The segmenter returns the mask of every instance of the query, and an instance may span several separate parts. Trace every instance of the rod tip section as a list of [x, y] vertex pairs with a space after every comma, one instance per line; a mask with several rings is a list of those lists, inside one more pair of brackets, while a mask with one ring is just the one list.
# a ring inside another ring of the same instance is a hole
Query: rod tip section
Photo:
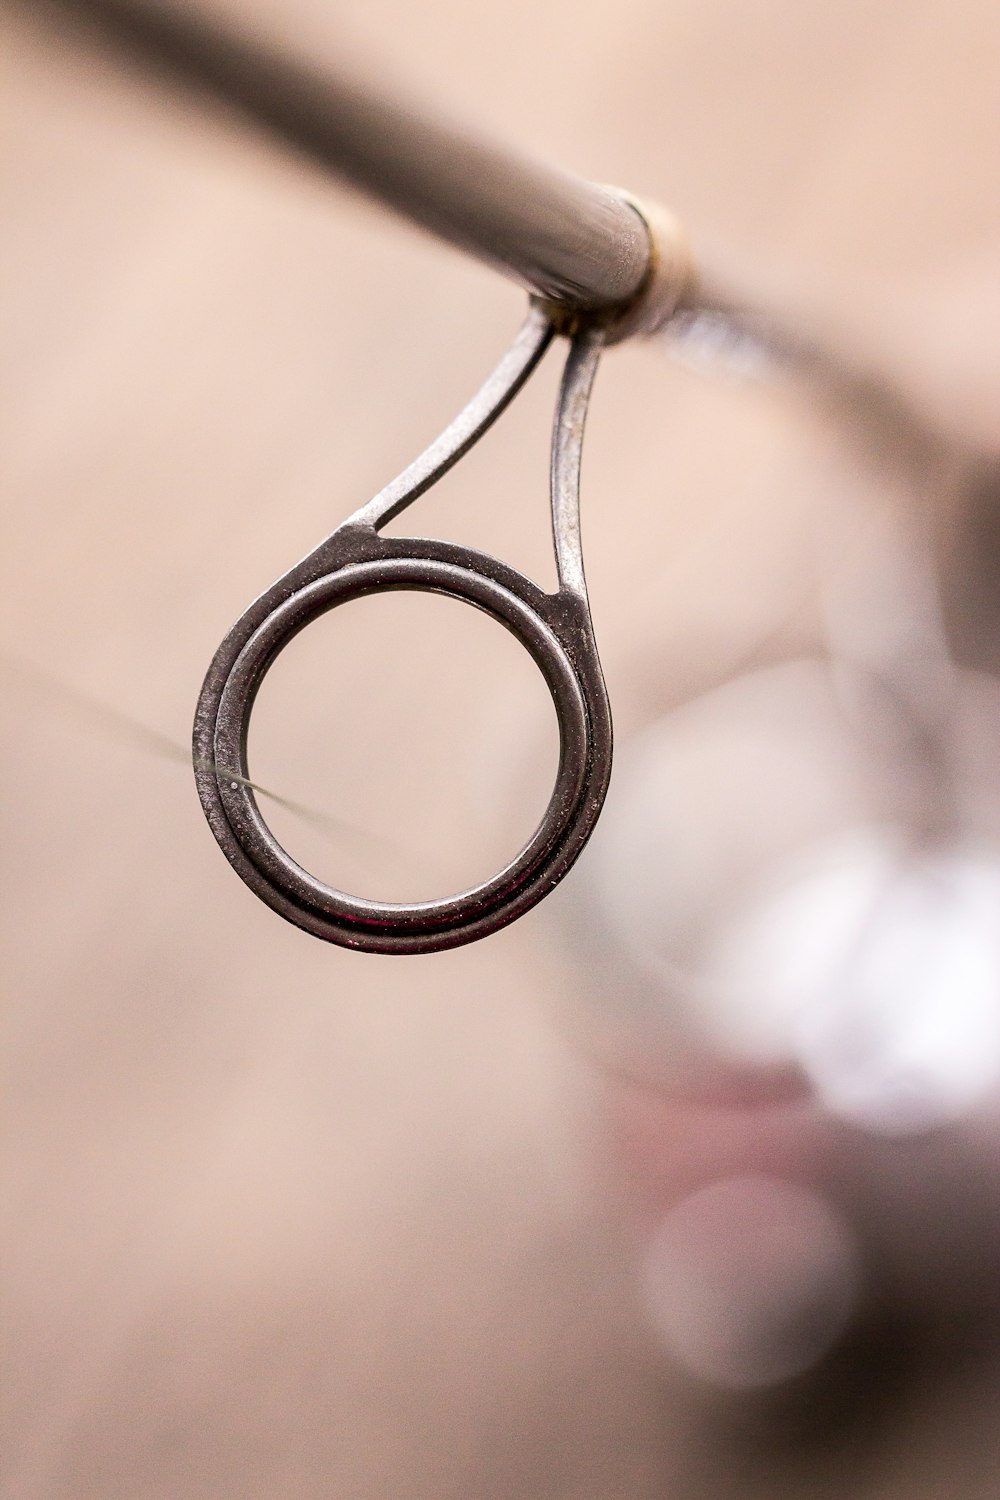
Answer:
[[657, 203], [640, 199], [620, 189], [613, 189], [642, 220], [649, 238], [650, 254], [648, 271], [638, 291], [621, 310], [615, 314], [607, 329], [605, 343], [613, 344], [635, 336], [648, 336], [662, 327], [679, 307], [692, 305], [695, 299], [698, 276], [693, 250], [682, 225], [675, 215]]

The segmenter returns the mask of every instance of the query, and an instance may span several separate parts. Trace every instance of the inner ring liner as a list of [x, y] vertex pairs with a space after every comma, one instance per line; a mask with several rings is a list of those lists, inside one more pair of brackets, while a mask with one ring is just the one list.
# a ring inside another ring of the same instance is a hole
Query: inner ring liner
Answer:
[[516, 857], [490, 879], [455, 896], [421, 903], [387, 903], [353, 897], [316, 879], [284, 850], [265, 823], [250, 788], [219, 773], [219, 794], [233, 833], [248, 859], [269, 883], [307, 908], [354, 927], [424, 931], [461, 925], [504, 907], [544, 876], [546, 865], [560, 854], [565, 830], [575, 821], [585, 787], [589, 753], [589, 717], [577, 675], [560, 641], [533, 608], [496, 581], [461, 565], [423, 559], [396, 558], [350, 565], [318, 579], [290, 596], [267, 617], [243, 647], [228, 677], [220, 699], [215, 735], [215, 765], [232, 767], [248, 780], [247, 737], [254, 701], [266, 673], [286, 645], [313, 620], [332, 609], [362, 596], [397, 589], [437, 592], [478, 607], [507, 628], [532, 656], [546, 681], [556, 712], [559, 729], [559, 762], [552, 795], [536, 831]]

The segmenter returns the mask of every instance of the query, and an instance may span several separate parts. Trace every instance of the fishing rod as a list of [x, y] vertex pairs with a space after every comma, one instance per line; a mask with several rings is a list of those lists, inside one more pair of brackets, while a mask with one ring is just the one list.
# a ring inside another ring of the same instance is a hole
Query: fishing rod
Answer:
[[[678, 300], [691, 277], [690, 257], [675, 221], [660, 210], [645, 212], [634, 200], [445, 121], [417, 103], [387, 98], [377, 84], [295, 57], [240, 30], [207, 9], [149, 0], [50, 0], [50, 17], [71, 17], [123, 59], [146, 67], [174, 87], [206, 96], [260, 133], [363, 191], [435, 235], [496, 268], [564, 316], [582, 313], [609, 318], [657, 288], [657, 295]], [[663, 301], [647, 320], [669, 316], [670, 306]]]
[[873, 371], [814, 330], [808, 311], [792, 305], [774, 277], [762, 286], [699, 245], [696, 251], [676, 217], [663, 206], [584, 179], [477, 133], [467, 122], [450, 122], [417, 98], [388, 97], [381, 82], [335, 70], [326, 60], [307, 60], [224, 18], [207, 5], [169, 0], [0, 0], [66, 36], [67, 22], [81, 42], [89, 40], [132, 67], [140, 66], [172, 91], [208, 100], [258, 138], [294, 153], [315, 169], [345, 182], [513, 280], [540, 300], [564, 330], [581, 317], [613, 325], [612, 338], [655, 333], [666, 324], [680, 334], [699, 320], [709, 324], [714, 348], [721, 322], [725, 338], [749, 345], [772, 368], [790, 371], [824, 394], [853, 427], [878, 428], [892, 445], [918, 449], [954, 442], [881, 371]]
[[[526, 288], [532, 301], [514, 344], [475, 396], [426, 452], [248, 607], [221, 644], [203, 685], [195, 720], [193, 754], [198, 790], [211, 828], [231, 864], [262, 900], [297, 926], [337, 944], [379, 953], [432, 951], [484, 937], [527, 911], [567, 873], [591, 834], [603, 803], [611, 770], [611, 719], [588, 604], [580, 536], [579, 487], [583, 426], [598, 359], [606, 344], [706, 317], [722, 318], [735, 334], [804, 376], [861, 426], [874, 424], [921, 464], [940, 439], [889, 383], [873, 379], [818, 342], [701, 272], [679, 222], [667, 210], [560, 170], [441, 119], [430, 109], [386, 95], [373, 83], [291, 55], [204, 8], [165, 0], [47, 0], [31, 7], [32, 18], [79, 22], [80, 32], [174, 88], [209, 100], [256, 133], [350, 184], [457, 248], [482, 260]], [[553, 699], [560, 730], [560, 760], [553, 794], [536, 832], [517, 856], [491, 879], [454, 897], [406, 905], [360, 900], [315, 879], [285, 852], [262, 819], [246, 759], [250, 714], [263, 677], [287, 642], [322, 613], [361, 595], [398, 588], [442, 592], [486, 611], [513, 633], [541, 670]], [[550, 595], [502, 561], [452, 543], [383, 535], [381, 529], [463, 456], [513, 399], [558, 334], [569, 344], [553, 432], [550, 499], [559, 588]]]

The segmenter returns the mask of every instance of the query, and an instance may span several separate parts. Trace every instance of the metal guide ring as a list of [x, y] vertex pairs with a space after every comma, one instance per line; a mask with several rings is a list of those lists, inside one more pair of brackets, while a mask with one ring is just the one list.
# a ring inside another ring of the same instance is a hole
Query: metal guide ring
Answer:
[[[472, 941], [504, 926], [538, 902], [568, 871], [586, 842], [602, 807], [612, 764], [610, 714], [590, 618], [579, 543], [578, 489], [583, 420], [602, 340], [596, 331], [578, 336], [570, 346], [553, 435], [552, 506], [559, 589], [551, 595], [496, 558], [443, 541], [379, 536], [378, 528], [431, 485], [491, 424], [531, 373], [551, 339], [551, 324], [534, 306], [511, 350], [467, 407], [426, 453], [247, 610], [221, 644], [203, 686], [195, 721], [194, 752], [198, 792], [216, 839], [241, 877], [267, 904], [301, 928], [342, 946], [383, 953], [433, 951]], [[548, 686], [559, 724], [559, 763], [552, 795], [536, 831], [515, 858], [485, 882], [449, 898], [408, 904], [359, 899], [317, 880], [286, 852], [265, 823], [249, 783], [247, 740], [253, 704], [265, 674], [283, 648], [319, 615], [365, 595], [399, 589], [437, 592], [480, 608], [510, 631], [533, 657]]]

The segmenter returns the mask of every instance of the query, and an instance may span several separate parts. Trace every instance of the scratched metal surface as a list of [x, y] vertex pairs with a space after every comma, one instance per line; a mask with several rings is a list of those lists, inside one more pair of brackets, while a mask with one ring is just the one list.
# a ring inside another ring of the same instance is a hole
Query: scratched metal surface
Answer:
[[[560, 983], [535, 916], [479, 947], [407, 962], [333, 951], [278, 922], [234, 878], [206, 832], [186, 770], [110, 733], [14, 662], [32, 666], [184, 743], [199, 682], [215, 643], [250, 598], [414, 455], [471, 392], [518, 324], [520, 296], [488, 273], [109, 69], [3, 15], [4, 154], [2, 482], [6, 500], [0, 614], [5, 679], [3, 884], [6, 1287], [4, 1494], [40, 1500], [122, 1496], [573, 1496], [791, 1493], [940, 1496], [940, 1454], [960, 1415], [970, 1494], [990, 1494], [993, 1389], [944, 1382], [920, 1394], [877, 1462], [851, 1473], [852, 1452], [736, 1451], [711, 1409], [664, 1385], [638, 1330], [614, 1213], [593, 1186], [591, 1078], [546, 1009]], [[447, 103], [589, 175], [664, 199], [745, 266], [790, 265], [821, 317], [880, 356], [942, 415], [989, 435], [1000, 395], [1000, 196], [995, 192], [1000, 12], [979, 0], [937, 3], [579, 5], [236, 4], [228, 5], [313, 47], [369, 54]], [[276, 693], [258, 755], [271, 781], [393, 845], [346, 838], [319, 849], [343, 877], [403, 899], [485, 873], [545, 804], [553, 740], [540, 685], [486, 621], [366, 600], [364, 618], [305, 647]], [[598, 634], [621, 731], [641, 720], [649, 662], [696, 636], [708, 674], [796, 598], [806, 500], [781, 482], [809, 449], [795, 412], [765, 396], [676, 372], [652, 350], [621, 348], [600, 374], [584, 467], [585, 544]], [[544, 477], [552, 380], [522, 397], [486, 445], [413, 512], [426, 525], [548, 578]], [[414, 654], [394, 675], [383, 664], [403, 632]], [[418, 812], [403, 827], [396, 792], [402, 790], [422, 792]]]

